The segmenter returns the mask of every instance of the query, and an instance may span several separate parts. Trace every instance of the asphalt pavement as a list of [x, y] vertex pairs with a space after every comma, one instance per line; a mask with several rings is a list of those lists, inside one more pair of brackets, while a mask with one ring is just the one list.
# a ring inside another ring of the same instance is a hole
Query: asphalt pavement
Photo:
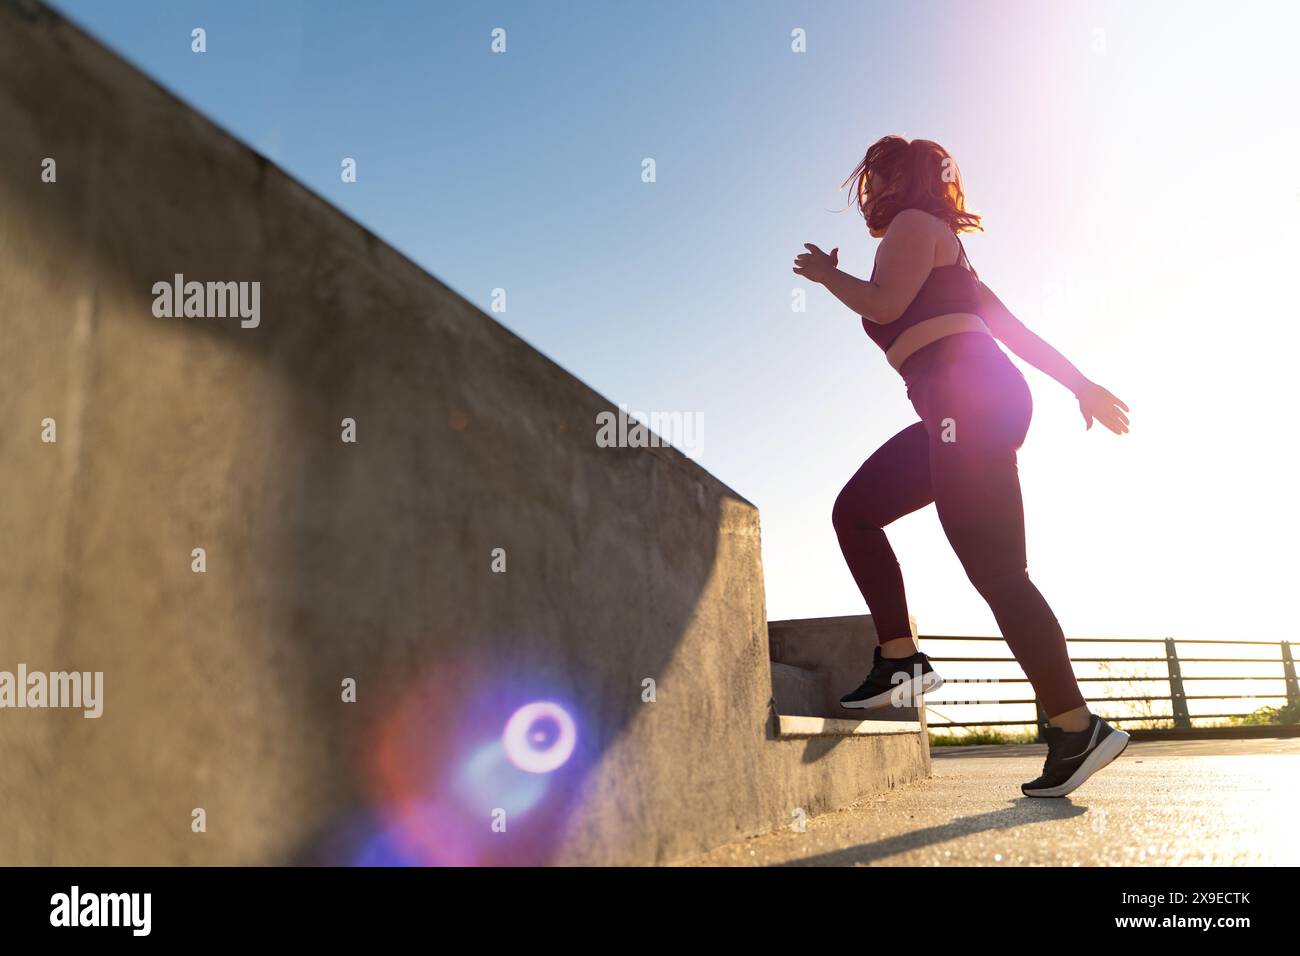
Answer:
[[1024, 798], [1018, 785], [1038, 775], [1046, 752], [1043, 745], [934, 748], [932, 777], [871, 796], [850, 808], [807, 818], [803, 833], [788, 827], [767, 835], [726, 845], [690, 862], [694, 865], [904, 866], [1055, 866], [1300, 865], [1300, 738], [1269, 738], [1254, 740], [1132, 742], [1122, 756], [1065, 799]]

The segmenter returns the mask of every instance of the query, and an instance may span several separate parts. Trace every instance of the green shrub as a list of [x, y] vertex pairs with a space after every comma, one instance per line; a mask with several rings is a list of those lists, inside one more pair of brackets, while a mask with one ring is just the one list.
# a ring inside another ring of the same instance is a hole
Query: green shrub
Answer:
[[943, 747], [1000, 744], [1026, 744], [1036, 742], [1036, 732], [1032, 730], [1020, 732], [1012, 732], [991, 728], [955, 728], [950, 732], [929, 734], [931, 747]]
[[1259, 708], [1251, 713], [1230, 718], [1229, 723], [1233, 725], [1255, 725], [1288, 724], [1300, 723], [1300, 700], [1290, 702], [1282, 706], [1267, 706]]

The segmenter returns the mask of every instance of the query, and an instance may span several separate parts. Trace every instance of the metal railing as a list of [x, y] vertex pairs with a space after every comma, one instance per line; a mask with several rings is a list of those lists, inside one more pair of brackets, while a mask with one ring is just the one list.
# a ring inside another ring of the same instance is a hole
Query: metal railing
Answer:
[[[1163, 645], [1163, 656], [1139, 657], [1071, 657], [1073, 664], [1163, 665], [1163, 674], [1078, 676], [1090, 706], [1099, 705], [1169, 702], [1169, 714], [1101, 714], [1112, 725], [1136, 721], [1170, 723], [1173, 730], [1184, 731], [1197, 729], [1192, 720], [1218, 720], [1247, 716], [1247, 712], [1225, 713], [1191, 713], [1187, 702], [1201, 700], [1285, 700], [1289, 706], [1300, 700], [1300, 692], [1291, 642], [1160, 638], [1067, 638], [1068, 645], [1091, 644]], [[1035, 726], [1040, 739], [1048, 719], [1035, 697], [1010, 699], [940, 700], [926, 702], [927, 713], [944, 718], [942, 722], [928, 720], [931, 729], [968, 727]], [[1031, 705], [1035, 708], [1035, 719], [950, 720], [940, 712], [946, 707]], [[1284, 681], [1285, 693], [1224, 694], [1220, 693], [1190, 694], [1186, 690], [1192, 681]], [[1243, 675], [1204, 676], [1183, 674], [1184, 665], [1215, 662], [1280, 666], [1277, 676]], [[1192, 657], [1178, 654], [1178, 645], [1244, 646], [1278, 649], [1278, 657]], [[1124, 684], [1167, 683], [1169, 693], [1097, 697], [1088, 695], [1086, 685], [1090, 683]], [[983, 686], [1007, 684], [1029, 684], [1025, 676], [971, 680], [951, 679], [945, 673], [945, 684], [934, 694], [945, 696], [964, 685]], [[1008, 656], [931, 656], [935, 664], [1015, 664], [1015, 658]], [[935, 642], [1002, 642], [1002, 637], [938, 635], [921, 635], [922, 646]], [[1092, 709], [1104, 711], [1112, 708], [1105, 706]]]

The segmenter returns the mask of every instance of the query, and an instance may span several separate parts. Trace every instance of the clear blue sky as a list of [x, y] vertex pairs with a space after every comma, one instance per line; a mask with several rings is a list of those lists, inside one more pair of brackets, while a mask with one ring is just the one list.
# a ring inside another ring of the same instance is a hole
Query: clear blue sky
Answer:
[[[828, 522], [836, 491], [875, 447], [915, 419], [899, 381], [844, 308], [814, 287], [806, 314], [792, 313], [790, 261], [806, 240], [841, 248], [842, 267], [865, 276], [875, 245], [837, 187], [870, 143], [890, 131], [940, 140], [954, 153], [989, 232], [966, 242], [975, 266], [1022, 318], [1133, 407], [1133, 434], [1085, 433], [1069, 395], [1033, 371], [1036, 421], [1022, 455], [1032, 571], [1070, 634], [1291, 636], [1296, 506], [1280, 491], [1295, 484], [1293, 448], [1277, 436], [1290, 406], [1296, 306], [1282, 280], [1296, 265], [1293, 8], [1286, 4], [965, 2], [433, 3], [215, 2], [62, 0], [53, 4], [170, 89], [486, 310], [496, 286], [509, 294], [503, 323], [612, 400], [639, 410], [703, 414], [703, 465], [761, 508], [771, 618], [863, 612]], [[990, 615], [966, 582], [930, 508], [891, 529], [923, 633], [996, 633]], [[1247, 314], [1268, 347], [1250, 356], [1221, 323]], [[490, 54], [490, 30], [507, 29], [508, 53]], [[357, 159], [359, 182], [340, 182], [341, 158]], [[190, 30], [206, 28], [208, 53], [191, 53]], [[808, 53], [791, 53], [790, 31], [807, 30]], [[658, 182], [640, 181], [642, 158], [656, 159]]]

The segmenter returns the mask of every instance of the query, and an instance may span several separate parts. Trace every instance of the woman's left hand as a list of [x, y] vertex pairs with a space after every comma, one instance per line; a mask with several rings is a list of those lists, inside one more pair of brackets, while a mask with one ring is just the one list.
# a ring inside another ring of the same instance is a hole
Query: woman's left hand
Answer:
[[838, 268], [838, 247], [834, 248], [829, 254], [812, 244], [805, 244], [805, 248], [810, 251], [795, 257], [793, 272], [818, 283], [824, 284]]
[[1076, 393], [1081, 411], [1089, 430], [1095, 420], [1116, 434], [1123, 434], [1129, 432], [1128, 406], [1122, 401], [1104, 388], [1090, 381], [1086, 381]]

